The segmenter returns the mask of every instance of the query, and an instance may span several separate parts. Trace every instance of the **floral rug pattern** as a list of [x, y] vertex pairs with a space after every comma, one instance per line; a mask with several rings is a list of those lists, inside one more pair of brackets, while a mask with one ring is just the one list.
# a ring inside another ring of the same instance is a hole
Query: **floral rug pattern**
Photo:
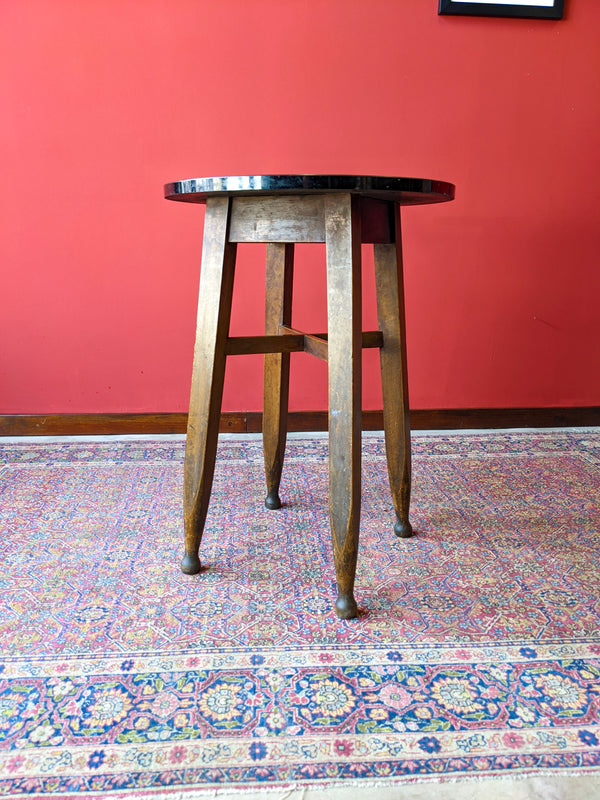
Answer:
[[120, 797], [170, 788], [191, 796], [219, 787], [302, 786], [332, 782], [399, 782], [481, 775], [600, 771], [600, 430], [580, 430], [413, 435], [413, 539], [396, 539], [381, 436], [366, 434], [363, 443], [363, 500], [356, 594], [361, 614], [357, 621], [341, 622], [334, 615], [335, 585], [329, 535], [327, 438], [289, 438], [281, 492], [285, 507], [278, 511], [265, 510], [261, 442], [250, 437], [220, 441], [211, 505], [201, 549], [204, 572], [192, 577], [180, 573], [184, 442], [177, 439], [0, 443], [0, 797]]

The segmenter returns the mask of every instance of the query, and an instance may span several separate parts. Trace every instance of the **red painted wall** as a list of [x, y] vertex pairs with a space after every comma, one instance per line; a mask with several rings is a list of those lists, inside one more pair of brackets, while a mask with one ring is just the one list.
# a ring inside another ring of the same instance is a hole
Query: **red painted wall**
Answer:
[[[598, 133], [600, 129], [600, 3], [570, 0], [562, 22], [437, 16], [437, 0], [227, 0], [4, 0], [0, 7], [1, 159], [0, 413], [185, 411], [189, 392], [203, 209], [162, 200], [163, 182], [196, 175], [292, 172], [387, 174], [437, 178], [457, 183], [455, 203], [404, 211], [408, 338], [411, 405], [416, 408], [594, 405], [600, 403], [600, 223]], [[241, 250], [233, 326], [236, 333], [259, 333], [263, 314], [263, 247]], [[318, 245], [300, 251], [296, 290], [298, 326], [322, 328], [325, 317], [323, 260]], [[261, 357], [230, 359], [225, 394], [225, 410], [260, 409]], [[301, 354], [293, 356], [292, 408], [325, 408], [326, 367]], [[366, 354], [365, 407], [377, 407], [380, 401], [375, 357]], [[366, 305], [372, 302], [370, 262], [365, 254]], [[373, 325], [373, 309], [365, 310], [365, 328]]]

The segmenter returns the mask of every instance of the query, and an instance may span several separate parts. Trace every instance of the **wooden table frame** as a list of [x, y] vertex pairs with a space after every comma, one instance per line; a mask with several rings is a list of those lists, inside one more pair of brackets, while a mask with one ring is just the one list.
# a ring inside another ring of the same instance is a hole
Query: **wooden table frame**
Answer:
[[[265, 353], [263, 435], [267, 492], [265, 504], [268, 509], [281, 508], [279, 492], [287, 433], [290, 352], [304, 351], [328, 362], [330, 519], [337, 586], [336, 615], [347, 620], [358, 615], [354, 593], [361, 501], [361, 365], [363, 348], [380, 348], [385, 442], [390, 486], [396, 517], [394, 531], [399, 538], [413, 535], [409, 515], [411, 483], [411, 459], [400, 216], [400, 203], [349, 192], [330, 192], [321, 194], [239, 196], [221, 195], [207, 196], [196, 337], [185, 462], [184, 492], [185, 550], [181, 569], [190, 575], [201, 571], [199, 549], [209, 504], [215, 464], [226, 358], [231, 355]], [[229, 329], [237, 243], [264, 242], [267, 246], [265, 336], [229, 337]], [[304, 333], [292, 327], [292, 298], [294, 243], [319, 241], [326, 244], [328, 333]], [[379, 331], [361, 331], [361, 247], [362, 243], [373, 243]]]

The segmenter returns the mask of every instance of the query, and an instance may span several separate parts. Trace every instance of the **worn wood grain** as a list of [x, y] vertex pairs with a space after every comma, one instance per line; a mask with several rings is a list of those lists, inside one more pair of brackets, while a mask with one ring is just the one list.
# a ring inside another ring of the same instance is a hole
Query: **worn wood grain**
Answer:
[[226, 358], [226, 343], [229, 329], [236, 254], [236, 245], [227, 241], [230, 207], [229, 198], [208, 198], [206, 210], [199, 294], [198, 312], [186, 446], [184, 473], [185, 554], [181, 565], [184, 572], [191, 574], [200, 571], [201, 566], [198, 553], [209, 503], [215, 463]]
[[[328, 333], [304, 333], [288, 327], [280, 326], [280, 332], [289, 337], [294, 337], [299, 336], [303, 337], [303, 347], [299, 348], [325, 362], [328, 361]], [[383, 343], [383, 334], [379, 331], [362, 332], [361, 339], [361, 345], [362, 349], [367, 349], [380, 348]], [[290, 346], [290, 352], [294, 350]]]
[[323, 242], [325, 238], [324, 215], [324, 197], [319, 195], [308, 195], [304, 196], [284, 196], [240, 197], [234, 198], [230, 234], [230, 242], [261, 242], [280, 243]]
[[400, 206], [395, 206], [396, 243], [374, 245], [375, 277], [379, 325], [383, 336], [383, 344], [380, 351], [383, 409], [383, 420], [390, 487], [397, 518], [394, 527], [395, 534], [404, 538], [412, 535], [412, 528], [409, 519], [409, 510], [411, 487], [411, 453], [404, 299], [400, 219]]
[[304, 350], [304, 335], [299, 333], [286, 335], [277, 334], [273, 335], [232, 337], [228, 338], [226, 344], [226, 355], [237, 355], [283, 353], [298, 352]]
[[358, 548], [361, 499], [361, 393], [362, 386], [361, 263], [361, 242], [360, 215], [357, 202], [348, 194], [328, 195], [325, 202], [329, 365], [328, 374], [329, 414], [329, 473], [331, 529], [338, 595], [335, 606], [339, 618], [355, 618], [358, 612], [353, 592]]
[[[264, 367], [263, 417], [263, 437], [264, 457], [267, 491], [265, 506], [270, 509], [277, 509], [281, 507], [279, 491], [286, 444], [289, 388], [290, 358], [289, 352], [265, 354]], [[304, 349], [304, 337], [300, 334], [282, 334], [282, 330], [291, 325], [293, 280], [294, 244], [272, 243], [267, 245], [265, 321], [265, 334], [277, 336], [283, 341], [298, 341], [299, 349]]]
[[325, 362], [328, 362], [329, 354], [329, 346], [326, 338], [317, 335], [305, 334], [304, 337], [304, 351], [309, 354]]

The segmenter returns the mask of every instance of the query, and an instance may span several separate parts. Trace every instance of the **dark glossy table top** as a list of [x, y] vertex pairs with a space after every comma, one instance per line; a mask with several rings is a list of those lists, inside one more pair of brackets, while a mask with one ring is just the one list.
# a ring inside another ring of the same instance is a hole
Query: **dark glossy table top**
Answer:
[[397, 202], [403, 205], [412, 205], [444, 202], [454, 199], [454, 185], [446, 182], [427, 179], [396, 177], [342, 175], [252, 175], [242, 176], [204, 177], [178, 181], [166, 184], [164, 188], [166, 198], [179, 201], [204, 203], [209, 196], [221, 196], [292, 195], [348, 192], [363, 196]]

